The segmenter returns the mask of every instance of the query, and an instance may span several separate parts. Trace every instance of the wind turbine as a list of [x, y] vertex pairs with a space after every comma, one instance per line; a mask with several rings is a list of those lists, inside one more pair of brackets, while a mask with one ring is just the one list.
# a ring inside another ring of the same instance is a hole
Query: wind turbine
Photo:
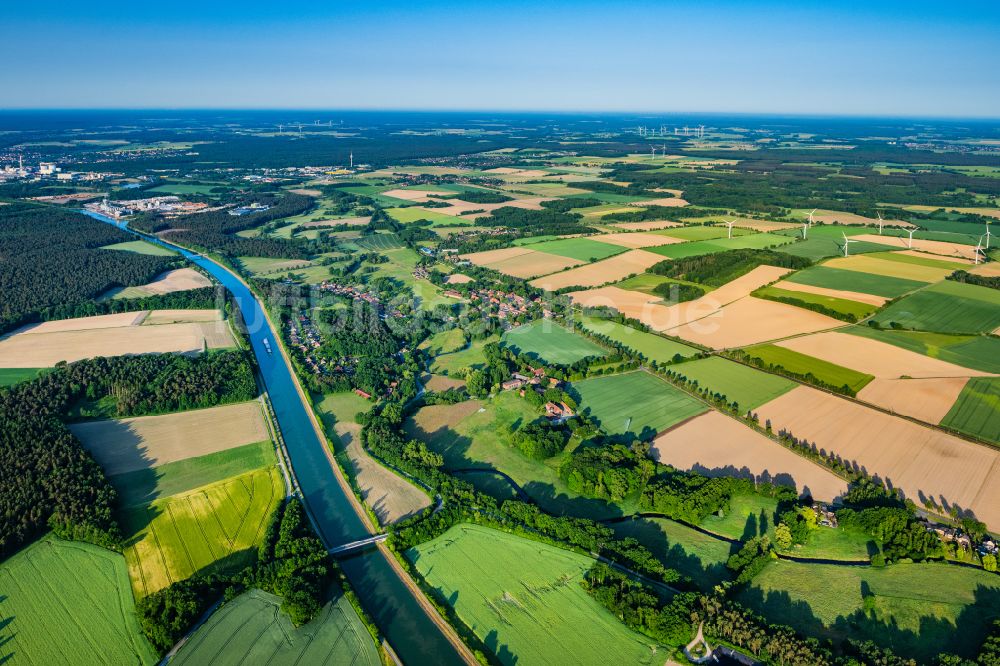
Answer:
[[974, 249], [974, 264], [977, 265], [980, 263], [980, 255], [982, 251], [982, 245], [983, 237], [981, 236], [978, 241], [977, 245]]
[[991, 235], [990, 228], [990, 222], [986, 220], [986, 229], [985, 238], [986, 242], [985, 245], [985, 249], [988, 250], [990, 246], [990, 239]]
[[877, 211], [878, 221], [879, 235], [882, 235], [883, 227], [883, 219], [880, 213], [880, 211]]
[[732, 239], [732, 234], [733, 226], [737, 220], [733, 219], [735, 220], [730, 220], [725, 223], [728, 228], [728, 239]]
[[908, 243], [908, 249], [912, 249], [912, 245], [913, 235], [917, 229], [915, 226], [910, 228], [907, 232], [909, 234]]
[[651, 146], [651, 159], [655, 161], [655, 150], [656, 150], [655, 146]]
[[810, 227], [814, 224], [814, 213], [818, 210], [814, 208], [809, 214], [808, 212], [808, 223]]
[[850, 242], [860, 242], [853, 239], [849, 239], [846, 235], [846, 233], [842, 233], [844, 240], [844, 255], [845, 257], [849, 256], [848, 247]]
[[807, 231], [809, 226], [807, 221], [803, 223], [802, 236], [804, 241], [807, 237]]

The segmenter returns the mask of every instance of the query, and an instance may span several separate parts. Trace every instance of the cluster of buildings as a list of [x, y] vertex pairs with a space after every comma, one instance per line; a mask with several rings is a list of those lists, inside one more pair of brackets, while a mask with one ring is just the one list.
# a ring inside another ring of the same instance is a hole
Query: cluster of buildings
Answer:
[[268, 210], [270, 206], [258, 202], [254, 202], [246, 206], [242, 206], [234, 208], [229, 211], [229, 214], [233, 216], [241, 216], [261, 212]]
[[490, 289], [476, 289], [469, 292], [468, 298], [474, 304], [478, 304], [480, 309], [496, 315], [501, 320], [513, 319], [527, 314], [532, 306], [540, 304], [541, 300], [538, 296], [530, 300], [516, 293]]
[[105, 199], [100, 202], [87, 204], [85, 208], [94, 212], [117, 219], [144, 212], [154, 212], [163, 214], [170, 217], [202, 212], [208, 209], [208, 204], [183, 201], [178, 196], [168, 195], [134, 200], [112, 201]]
[[10, 165], [0, 168], [0, 182], [11, 180], [29, 179], [34, 181], [51, 180], [66, 182], [77, 181], [91, 182], [103, 180], [115, 174], [92, 172], [79, 172], [65, 171], [55, 163], [49, 162], [41, 162], [36, 166], [25, 166], [22, 157], [18, 156], [17, 166]]
[[327, 371], [327, 363], [325, 359], [315, 357], [314, 352], [322, 345], [322, 337], [308, 316], [304, 312], [300, 312], [297, 316], [290, 318], [288, 328], [288, 338], [292, 347], [300, 351], [305, 364], [313, 374], [318, 375]]
[[951, 526], [925, 521], [925, 529], [936, 534], [943, 542], [955, 544], [966, 552], [977, 551], [980, 556], [987, 555], [1000, 556], [1000, 545], [988, 535], [979, 543], [975, 543], [971, 537], [958, 528]]
[[[530, 377], [520, 373], [513, 373], [509, 379], [501, 383], [501, 389], [505, 391], [518, 390], [522, 398], [527, 390], [533, 390], [540, 394], [544, 393], [547, 388], [558, 388], [563, 384], [559, 379], [552, 377], [546, 377], [544, 369], [540, 368], [529, 367]], [[564, 402], [547, 401], [544, 407], [546, 416], [552, 423], [561, 423], [575, 415], [574, 411]]]
[[[321, 291], [338, 295], [350, 298], [355, 301], [362, 301], [368, 303], [381, 309], [381, 302], [378, 296], [373, 292], [367, 289], [362, 285], [343, 285], [336, 282], [328, 281], [323, 281], [317, 288]], [[391, 316], [395, 318], [399, 318], [403, 317], [402, 313], [394, 309], [386, 313], [381, 311], [380, 315], [383, 319], [387, 316]]]

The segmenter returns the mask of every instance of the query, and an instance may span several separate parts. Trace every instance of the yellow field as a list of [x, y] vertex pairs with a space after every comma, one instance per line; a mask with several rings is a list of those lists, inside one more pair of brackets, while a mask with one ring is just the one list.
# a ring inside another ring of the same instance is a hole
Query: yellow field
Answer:
[[877, 475], [921, 506], [923, 497], [932, 497], [938, 504], [971, 511], [992, 530], [1000, 529], [1000, 451], [971, 443], [928, 427], [884, 413], [810, 387], [801, 386], [756, 409], [762, 423], [769, 418], [774, 429], [784, 428], [797, 437], [807, 439], [818, 447], [864, 467], [870, 475]]
[[[228, 326], [217, 310], [174, 310], [169, 311], [136, 312], [54, 321], [24, 327], [0, 340], [0, 368], [29, 368], [50, 367], [61, 361], [73, 362], [84, 358], [152, 353], [200, 353], [206, 348], [224, 348], [234, 346], [234, 341]], [[181, 320], [188, 323], [160, 323]]]
[[681, 223], [664, 220], [660, 221], [650, 221], [623, 223], [613, 223], [613, 228], [629, 231], [650, 231], [683, 226]]
[[950, 363], [869, 338], [832, 331], [799, 337], [775, 343], [779, 346], [880, 378], [892, 378], [911, 377], [918, 378], [986, 376], [990, 374]]
[[237, 571], [252, 562], [269, 517], [284, 494], [284, 483], [277, 467], [270, 467], [234, 477], [126, 511], [122, 523], [126, 537], [124, 553], [136, 598], [144, 596], [200, 572], [207, 573], [214, 570]]
[[532, 280], [531, 285], [548, 290], [555, 290], [571, 286], [594, 287], [607, 283], [620, 281], [631, 275], [643, 272], [648, 268], [665, 260], [663, 256], [640, 249], [636, 249], [587, 265]]
[[829, 260], [822, 265], [827, 267], [861, 272], [926, 282], [936, 282], [942, 280], [951, 273], [953, 269], [919, 265], [882, 259], [866, 255], [857, 255], [846, 257], [840, 257]]
[[513, 277], [526, 278], [549, 274], [579, 265], [584, 262], [570, 258], [532, 250], [526, 253], [501, 261], [489, 264], [487, 267]]
[[253, 401], [242, 403], [163, 415], [71, 424], [70, 429], [83, 443], [108, 475], [114, 475], [225, 450], [248, 444], [269, 440], [270, 436], [259, 403]]
[[814, 294], [824, 296], [843, 299], [873, 305], [880, 307], [886, 303], [889, 299], [885, 297], [857, 292], [833, 289], [803, 284], [787, 281], [780, 281], [773, 286], [789, 291]]
[[969, 245], [942, 241], [926, 240], [914, 238], [911, 247], [909, 238], [872, 234], [853, 235], [851, 239], [898, 247], [902, 249], [911, 248], [929, 254], [945, 256], [949, 258], [956, 258], [970, 261], [974, 259], [974, 248]]
[[682, 240], [661, 235], [638, 232], [631, 232], [629, 233], [613, 233], [594, 236], [593, 239], [599, 241], [634, 249], [659, 246], [683, 242]]
[[968, 377], [941, 377], [943, 378], [897, 379], [875, 378], [858, 393], [857, 398], [867, 403], [935, 425], [939, 424], [955, 403], [968, 381]]
[[794, 486], [801, 493], [808, 492], [816, 499], [829, 501], [843, 494], [847, 488], [846, 481], [823, 468], [731, 418], [713, 410], [694, 418], [659, 436], [653, 441], [651, 453], [658, 461], [683, 469], [694, 469], [709, 476], [721, 475], [742, 477]]

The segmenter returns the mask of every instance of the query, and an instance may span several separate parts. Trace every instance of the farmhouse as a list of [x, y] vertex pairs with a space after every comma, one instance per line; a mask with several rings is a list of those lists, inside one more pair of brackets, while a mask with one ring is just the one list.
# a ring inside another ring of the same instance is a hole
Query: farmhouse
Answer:
[[547, 402], [545, 405], [545, 412], [547, 417], [556, 421], [562, 421], [575, 415], [573, 411], [565, 402], [554, 403], [556, 402]]

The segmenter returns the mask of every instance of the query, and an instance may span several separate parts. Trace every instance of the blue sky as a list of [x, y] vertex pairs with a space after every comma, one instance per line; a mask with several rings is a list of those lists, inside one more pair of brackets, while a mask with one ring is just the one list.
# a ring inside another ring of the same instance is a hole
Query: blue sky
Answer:
[[337, 2], [113, 2], [65, 0], [58, 2], [4, 2], [0, 8], [0, 108], [84, 107], [155, 108], [324, 108], [763, 112], [788, 114], [1000, 117], [1000, 3], [972, 2], [656, 2]]

